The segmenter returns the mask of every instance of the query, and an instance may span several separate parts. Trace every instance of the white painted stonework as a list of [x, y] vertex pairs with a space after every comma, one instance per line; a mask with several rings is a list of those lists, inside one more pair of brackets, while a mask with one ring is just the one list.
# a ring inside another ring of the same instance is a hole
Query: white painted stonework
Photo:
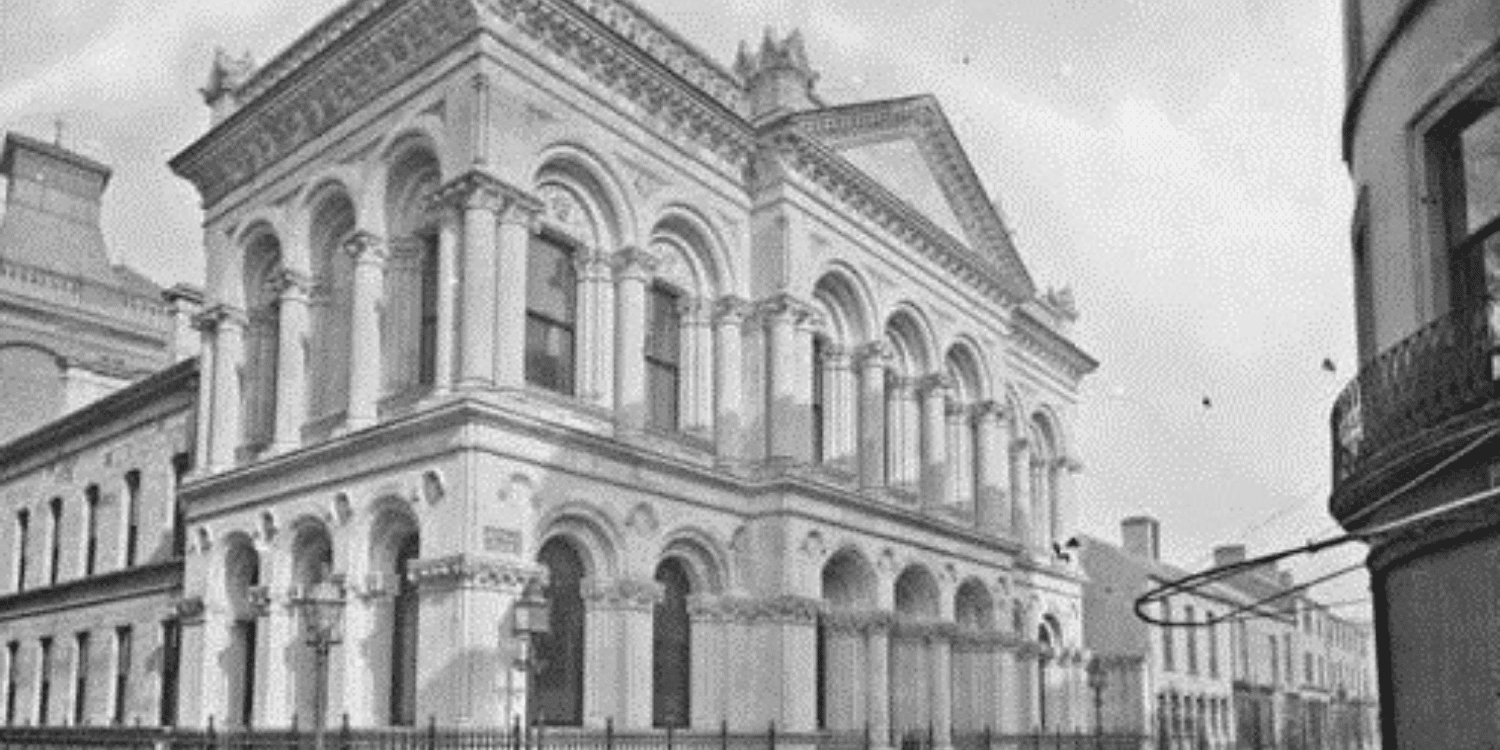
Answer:
[[[344, 641], [334, 650], [328, 713], [367, 726], [435, 717], [440, 724], [498, 725], [525, 714], [529, 695], [511, 610], [527, 584], [546, 585], [555, 603], [582, 598], [581, 663], [538, 647], [544, 670], [577, 670], [576, 720], [587, 726], [650, 727], [655, 712], [653, 621], [670, 603], [669, 567], [687, 579], [688, 724], [700, 728], [809, 730], [822, 725], [889, 735], [932, 726], [942, 747], [950, 729], [1025, 730], [1090, 726], [1080, 614], [1082, 572], [1052, 550], [1074, 532], [1072, 418], [1079, 382], [1096, 364], [1067, 337], [1073, 313], [1065, 295], [1039, 295], [936, 102], [928, 97], [833, 106], [816, 100], [799, 39], [772, 40], [725, 71], [630, 6], [610, 0], [371, 0], [352, 3], [259, 71], [219, 71], [215, 127], [172, 162], [204, 194], [208, 275], [195, 476], [183, 489], [190, 531], [184, 583], [182, 722], [269, 726], [310, 721], [311, 660], [288, 602], [298, 587], [333, 574], [348, 590]], [[572, 256], [571, 389], [544, 389], [528, 366], [528, 257], [543, 241]], [[675, 425], [661, 423], [646, 356], [652, 294], [677, 300]], [[901, 158], [885, 175], [930, 170], [910, 201], [838, 154], [865, 143], [860, 159]], [[537, 556], [550, 546], [581, 565], [573, 592]], [[930, 219], [916, 202], [947, 201], [945, 216]]]

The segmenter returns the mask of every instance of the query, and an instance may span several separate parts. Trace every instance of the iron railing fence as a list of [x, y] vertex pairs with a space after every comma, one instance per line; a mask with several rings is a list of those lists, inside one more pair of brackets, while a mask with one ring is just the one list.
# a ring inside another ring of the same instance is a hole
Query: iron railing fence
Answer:
[[1437, 319], [1370, 361], [1338, 396], [1330, 416], [1334, 486], [1356, 473], [1367, 459], [1406, 438], [1500, 397], [1500, 382], [1496, 378], [1496, 361], [1500, 351], [1496, 336], [1497, 302], [1493, 301], [1473, 309], [1461, 309]]
[[[322, 750], [870, 750], [877, 745], [867, 731], [781, 732], [773, 724], [759, 732], [730, 732], [725, 725], [717, 731], [667, 729], [615, 731], [611, 722], [603, 730], [550, 727], [475, 729], [440, 728], [433, 722], [424, 727], [361, 729], [343, 725], [323, 731]], [[113, 750], [318, 750], [319, 736], [309, 728], [237, 730], [109, 727], [0, 727], [0, 750], [61, 750], [65, 748], [93, 748]], [[986, 731], [952, 733], [953, 750], [1143, 750], [1147, 738], [1138, 734], [1040, 732], [1019, 734]], [[931, 730], [892, 733], [888, 745], [902, 750], [937, 750]]]

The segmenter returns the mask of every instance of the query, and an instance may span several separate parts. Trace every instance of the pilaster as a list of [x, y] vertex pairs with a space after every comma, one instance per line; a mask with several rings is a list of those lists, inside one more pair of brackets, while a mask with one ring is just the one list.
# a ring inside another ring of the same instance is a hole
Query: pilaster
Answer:
[[732, 462], [742, 458], [744, 418], [742, 367], [742, 330], [748, 306], [743, 299], [731, 296], [718, 298], [714, 305], [715, 363], [715, 392], [717, 396], [715, 422], [715, 441], [719, 462]]
[[1012, 508], [1013, 514], [1012, 535], [1028, 549], [1033, 549], [1035, 545], [1033, 530], [1031, 474], [1031, 453], [1029, 441], [1023, 437], [1012, 440], [1009, 447], [1011, 464]]
[[860, 486], [867, 491], [885, 486], [887, 470], [886, 421], [887, 412], [886, 373], [890, 357], [887, 345], [883, 342], [872, 342], [862, 346], [855, 352], [854, 363], [859, 371], [859, 390], [858, 446]]
[[991, 400], [976, 404], [973, 410], [974, 428], [977, 434], [976, 447], [978, 454], [974, 463], [976, 474], [975, 522], [978, 529], [986, 534], [997, 535], [1008, 532], [1011, 527], [1011, 514], [1008, 506], [1009, 458], [1003, 429], [1004, 406], [999, 402]]
[[578, 395], [581, 399], [605, 408], [613, 409], [615, 394], [615, 291], [612, 281], [611, 258], [596, 249], [591, 249], [579, 254], [576, 260], [579, 290], [579, 369]]
[[653, 607], [663, 598], [662, 585], [653, 580], [624, 578], [612, 580], [585, 579], [582, 583], [582, 592], [589, 618], [587, 630], [589, 642], [585, 649], [588, 665], [585, 669], [585, 696], [594, 695], [601, 718], [613, 716], [617, 727], [627, 729], [644, 729], [652, 726], [652, 672]]
[[300, 272], [283, 269], [275, 280], [280, 307], [279, 318], [274, 431], [272, 450], [277, 453], [293, 450], [300, 445], [302, 423], [306, 414], [305, 391], [305, 338], [308, 328], [308, 307], [310, 280]]
[[921, 439], [921, 503], [925, 506], [942, 505], [948, 498], [948, 456], [946, 407], [948, 396], [952, 389], [952, 379], [942, 374], [932, 374], [922, 378], [917, 386], [922, 406]]
[[530, 239], [543, 206], [539, 199], [517, 188], [506, 185], [502, 193], [504, 198], [496, 215], [497, 222], [495, 275], [492, 280], [495, 301], [493, 323], [494, 337], [493, 366], [495, 385], [500, 388], [520, 388], [525, 385], [526, 317], [527, 268]]
[[242, 342], [246, 319], [243, 310], [222, 304], [218, 304], [201, 313], [197, 321], [199, 329], [213, 331], [213, 369], [209, 383], [213, 393], [210, 414], [210, 433], [208, 463], [211, 472], [220, 472], [233, 466], [241, 432], [240, 415], [240, 390], [238, 372], [242, 359]]
[[383, 295], [384, 267], [388, 252], [384, 239], [366, 231], [357, 231], [344, 243], [344, 249], [354, 260], [351, 320], [351, 358], [349, 374], [347, 426], [351, 431], [374, 425], [380, 389], [382, 364], [379, 307]]
[[620, 428], [626, 431], [638, 431], [644, 428], [647, 419], [645, 359], [645, 311], [647, 286], [656, 267], [656, 259], [643, 250], [631, 247], [617, 252], [614, 257], [617, 309], [615, 363], [616, 416]]

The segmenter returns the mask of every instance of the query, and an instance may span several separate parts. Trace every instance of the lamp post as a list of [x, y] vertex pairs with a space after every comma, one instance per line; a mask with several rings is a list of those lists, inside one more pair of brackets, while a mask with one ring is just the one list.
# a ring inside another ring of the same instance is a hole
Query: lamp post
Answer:
[[1100, 657], [1096, 655], [1089, 663], [1087, 669], [1087, 676], [1088, 684], [1093, 692], [1096, 743], [1096, 747], [1102, 747], [1102, 715], [1103, 693], [1106, 684], [1107, 674]]
[[332, 647], [341, 642], [345, 600], [341, 577], [336, 576], [302, 588], [291, 602], [301, 619], [306, 644], [314, 650], [316, 660], [315, 709], [314, 713], [315, 747], [320, 750], [324, 747], [324, 730], [327, 699], [329, 656]]
[[[533, 659], [534, 637], [549, 634], [550, 604], [545, 595], [544, 584], [537, 580], [533, 580], [524, 587], [520, 598], [515, 602], [512, 612], [513, 617], [512, 628], [513, 635], [521, 640], [522, 654], [517, 666], [526, 675], [528, 703], [531, 698], [530, 693], [535, 687], [534, 674], [539, 670]], [[513, 704], [512, 713], [516, 712]]]

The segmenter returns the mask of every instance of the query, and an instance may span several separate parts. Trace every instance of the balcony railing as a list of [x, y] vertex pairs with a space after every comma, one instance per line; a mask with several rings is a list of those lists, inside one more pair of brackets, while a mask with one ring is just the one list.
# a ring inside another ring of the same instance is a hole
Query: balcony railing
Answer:
[[1361, 369], [1356, 379], [1345, 388], [1334, 404], [1331, 416], [1333, 479], [1335, 487], [1364, 468], [1368, 460], [1402, 440], [1480, 406], [1500, 395], [1496, 377], [1500, 372], [1500, 347], [1496, 347], [1500, 326], [1500, 300], [1493, 300], [1475, 309], [1459, 310], [1436, 320], [1384, 352]]

